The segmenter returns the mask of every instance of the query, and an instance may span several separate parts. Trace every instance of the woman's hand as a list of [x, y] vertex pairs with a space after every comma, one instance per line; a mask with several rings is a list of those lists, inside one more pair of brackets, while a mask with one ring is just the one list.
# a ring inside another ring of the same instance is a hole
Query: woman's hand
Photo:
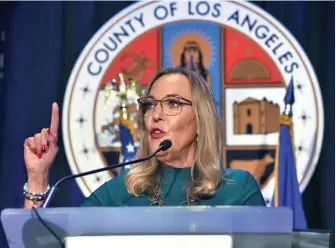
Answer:
[[58, 139], [59, 115], [59, 108], [57, 103], [53, 103], [52, 108], [52, 112], [50, 128], [43, 128], [40, 133], [37, 133], [32, 137], [27, 138], [24, 143], [24, 159], [27, 171], [28, 178], [38, 178], [44, 175], [48, 175], [48, 172], [55, 158], [58, 151], [57, 141]]

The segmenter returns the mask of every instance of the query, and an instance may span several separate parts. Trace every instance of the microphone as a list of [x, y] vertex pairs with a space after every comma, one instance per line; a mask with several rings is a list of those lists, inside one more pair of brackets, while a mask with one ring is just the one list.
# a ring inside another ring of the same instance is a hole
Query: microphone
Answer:
[[167, 150], [172, 146], [172, 142], [169, 140], [165, 140], [161, 142], [159, 147], [154, 153], [147, 157], [118, 164], [112, 165], [110, 165], [104, 168], [101, 168], [81, 173], [77, 174], [70, 175], [62, 178], [58, 181], [56, 183], [51, 189], [42, 207], [45, 208], [47, 207], [53, 196], [55, 191], [60, 184], [66, 181], [85, 176], [112, 169], [119, 168], [124, 166], [141, 162], [148, 160], [155, 156], [158, 152]]

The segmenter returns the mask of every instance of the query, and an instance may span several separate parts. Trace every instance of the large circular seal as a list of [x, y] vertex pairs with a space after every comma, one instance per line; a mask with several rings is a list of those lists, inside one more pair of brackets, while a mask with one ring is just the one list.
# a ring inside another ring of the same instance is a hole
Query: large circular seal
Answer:
[[[123, 145], [120, 139], [120, 114], [117, 107], [121, 103], [117, 91], [106, 105], [104, 99], [106, 85], [113, 80], [118, 81], [119, 72], [127, 79], [131, 76], [141, 86], [146, 86], [155, 71], [162, 67], [181, 66], [192, 68], [201, 74], [211, 86], [218, 110], [222, 118], [225, 140], [223, 161], [225, 167], [240, 168], [250, 171], [259, 184], [266, 201], [270, 201], [273, 195], [274, 185], [273, 172], [276, 146], [278, 141], [279, 117], [284, 108], [283, 98], [291, 77], [295, 80], [295, 99], [293, 120], [294, 124], [298, 180], [301, 192], [305, 189], [313, 173], [319, 157], [323, 136], [324, 116], [319, 84], [311, 64], [300, 45], [284, 26], [267, 13], [249, 2], [217, 1], [155, 1], [147, 2], [143, 1], [132, 5], [114, 16], [100, 28], [85, 47], [73, 68], [66, 90], [63, 113], [63, 132], [65, 148], [69, 164], [73, 173], [78, 173], [102, 167], [119, 162]], [[78, 184], [86, 197], [103, 183], [113, 177], [109, 171], [76, 179]], [[136, 114], [136, 102], [137, 94], [126, 96], [131, 112], [131, 124]], [[135, 148], [130, 144], [124, 144], [129, 151]]]

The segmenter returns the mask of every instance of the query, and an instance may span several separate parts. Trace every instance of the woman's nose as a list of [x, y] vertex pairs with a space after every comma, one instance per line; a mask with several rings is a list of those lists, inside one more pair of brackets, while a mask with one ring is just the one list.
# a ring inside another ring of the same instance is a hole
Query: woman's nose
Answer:
[[159, 103], [154, 107], [152, 115], [153, 119], [157, 121], [158, 120], [162, 119], [164, 114], [163, 111], [163, 110], [160, 103]]

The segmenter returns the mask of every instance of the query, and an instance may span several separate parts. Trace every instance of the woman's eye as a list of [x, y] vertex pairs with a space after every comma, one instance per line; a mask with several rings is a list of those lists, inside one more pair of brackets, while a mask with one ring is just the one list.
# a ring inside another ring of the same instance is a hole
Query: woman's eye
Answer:
[[173, 107], [177, 107], [181, 104], [177, 101], [175, 100], [169, 100], [168, 102], [169, 106]]
[[144, 104], [145, 108], [148, 109], [152, 108], [154, 105], [153, 103], [148, 102]]

